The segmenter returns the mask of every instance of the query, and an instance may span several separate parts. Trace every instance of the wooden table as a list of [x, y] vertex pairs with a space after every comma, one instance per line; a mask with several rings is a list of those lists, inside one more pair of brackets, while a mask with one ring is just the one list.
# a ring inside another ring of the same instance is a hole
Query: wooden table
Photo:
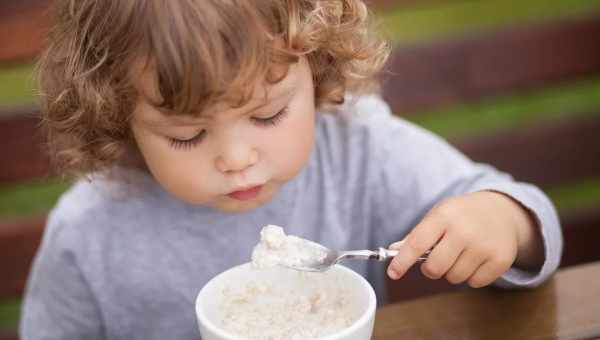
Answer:
[[544, 285], [532, 290], [511, 290], [488, 289], [470, 290], [438, 295], [384, 306], [377, 311], [373, 340], [468, 339], [484, 339], [488, 340], [503, 339], [600, 339], [600, 261], [563, 269]]

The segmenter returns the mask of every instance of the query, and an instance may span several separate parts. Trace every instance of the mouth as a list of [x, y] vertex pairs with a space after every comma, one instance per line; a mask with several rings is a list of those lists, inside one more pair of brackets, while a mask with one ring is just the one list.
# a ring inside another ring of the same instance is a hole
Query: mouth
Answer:
[[262, 185], [258, 185], [256, 186], [250, 187], [234, 191], [226, 195], [229, 197], [237, 200], [244, 201], [253, 199], [258, 196], [259, 193], [263, 186]]

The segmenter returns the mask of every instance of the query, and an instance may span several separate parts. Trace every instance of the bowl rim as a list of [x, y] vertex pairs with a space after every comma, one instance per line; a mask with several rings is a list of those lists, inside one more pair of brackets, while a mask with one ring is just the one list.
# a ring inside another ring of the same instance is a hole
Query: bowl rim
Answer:
[[[366, 289], [368, 297], [368, 303], [367, 307], [360, 317], [349, 326], [337, 333], [313, 339], [316, 340], [335, 340], [347, 336], [361, 327], [368, 323], [370, 319], [374, 317], [376, 306], [376, 296], [372, 285], [362, 276], [355, 271], [343, 265], [337, 264], [333, 266], [338, 270], [341, 270], [358, 279], [362, 286]], [[208, 319], [200, 306], [201, 298], [206, 295], [209, 287], [215, 284], [217, 278], [231, 271], [238, 270], [242, 267], [247, 267], [251, 265], [251, 261], [232, 267], [218, 274], [207, 282], [200, 290], [195, 301], [195, 307], [196, 317], [199, 323], [203, 324], [210, 332], [224, 338], [229, 338], [232, 340], [242, 340], [247, 339], [228, 332], [220, 328]]]

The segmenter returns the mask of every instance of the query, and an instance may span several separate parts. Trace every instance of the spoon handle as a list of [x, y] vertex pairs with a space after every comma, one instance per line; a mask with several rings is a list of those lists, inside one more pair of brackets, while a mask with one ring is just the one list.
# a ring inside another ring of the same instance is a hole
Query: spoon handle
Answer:
[[339, 253], [338, 259], [360, 259], [364, 260], [371, 259], [378, 259], [379, 261], [379, 256], [380, 256], [378, 251], [368, 250], [353, 250], [351, 251], [343, 251]]
[[[380, 247], [377, 251], [378, 255], [377, 259], [380, 261], [384, 261], [388, 259], [388, 258], [392, 258], [397, 255], [399, 251], [397, 250], [392, 250]], [[428, 257], [431, 252], [431, 250], [427, 250], [426, 252], [417, 259], [417, 261], [421, 262], [426, 261]]]

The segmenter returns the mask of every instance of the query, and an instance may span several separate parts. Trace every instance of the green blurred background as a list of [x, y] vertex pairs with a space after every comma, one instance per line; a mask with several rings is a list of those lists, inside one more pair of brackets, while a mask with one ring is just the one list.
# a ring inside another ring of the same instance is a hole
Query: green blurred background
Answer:
[[[600, 11], [600, 0], [466, 0], [462, 1], [431, 1], [426, 4], [389, 10], [378, 15], [382, 30], [391, 37], [398, 46], [489, 30], [494, 30], [521, 23], [536, 22], [563, 17], [583, 15]], [[532, 92], [511, 94], [486, 99], [467, 105], [456, 105], [439, 110], [411, 115], [409, 119], [452, 140], [474, 136], [504, 129], [521, 128], [564, 118], [567, 112], [573, 119], [596, 112], [600, 113], [600, 78], [588, 78], [562, 86]], [[0, 186], [0, 218], [22, 216], [44, 212], [51, 208], [61, 194], [70, 185], [57, 179]], [[35, 90], [31, 76], [33, 66], [29, 64], [0, 67], [0, 106], [31, 105], [35, 104]], [[584, 178], [579, 181], [554, 189], [548, 193], [562, 213], [581, 208], [590, 207], [600, 202], [600, 178]], [[0, 302], [0, 328], [15, 328], [18, 321], [19, 301]]]

